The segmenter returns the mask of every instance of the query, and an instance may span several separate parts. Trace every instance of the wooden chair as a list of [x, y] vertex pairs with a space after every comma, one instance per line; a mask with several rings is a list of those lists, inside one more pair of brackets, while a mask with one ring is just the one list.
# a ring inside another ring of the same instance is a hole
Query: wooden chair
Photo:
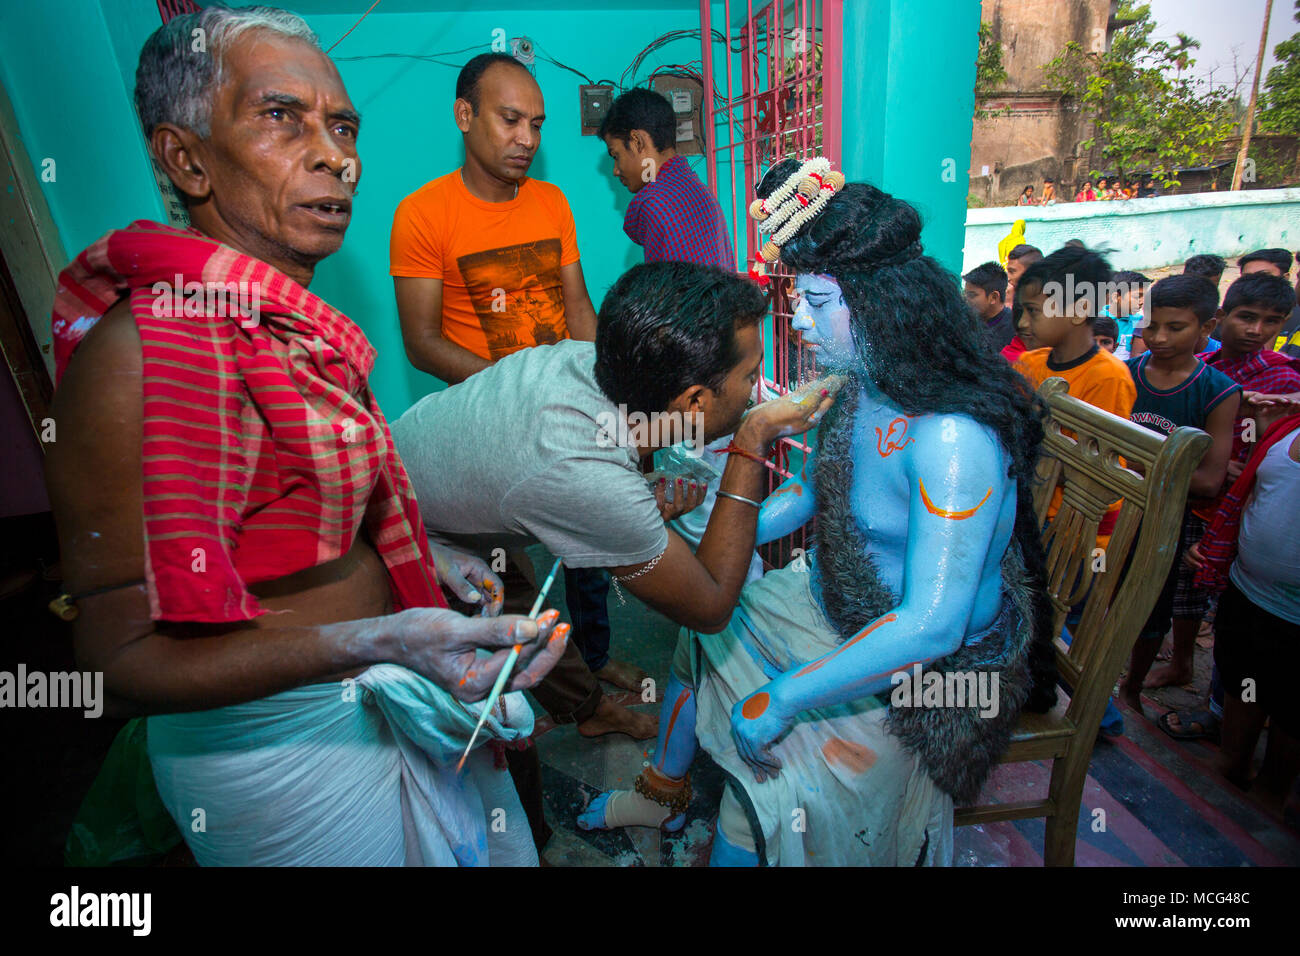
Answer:
[[[1070, 397], [1065, 380], [1051, 377], [1037, 392], [1047, 406], [1046, 435], [1037, 467], [1034, 507], [1043, 535], [1057, 656], [1062, 682], [1074, 689], [1071, 696], [1060, 686], [1058, 706], [1046, 714], [1023, 713], [1003, 763], [1051, 759], [1052, 771], [1046, 799], [957, 808], [954, 823], [964, 825], [1046, 816], [1045, 865], [1073, 866], [1082, 791], [1100, 722], [1114, 684], [1161, 591], [1175, 556], [1190, 480], [1212, 441], [1202, 430], [1180, 426], [1168, 438]], [[1098, 525], [1113, 500], [1124, 498], [1105, 552], [1095, 553]], [[1060, 637], [1067, 612], [1086, 597], [1084, 609], [1068, 647]], [[1060, 508], [1049, 525], [1047, 514], [1058, 484], [1062, 491]], [[1120, 462], [1139, 465], [1140, 475]]]

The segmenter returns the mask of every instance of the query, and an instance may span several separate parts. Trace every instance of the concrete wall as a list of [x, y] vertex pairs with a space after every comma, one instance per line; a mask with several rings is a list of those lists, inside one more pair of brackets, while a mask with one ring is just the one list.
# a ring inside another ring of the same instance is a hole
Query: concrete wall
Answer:
[[1079, 143], [1090, 135], [1088, 118], [1062, 103], [1059, 93], [1049, 89], [1044, 67], [1073, 40], [1089, 50], [1104, 50], [1109, 42], [1107, 27], [1113, 0], [981, 0], [981, 19], [991, 27], [993, 37], [1002, 45], [1003, 63], [1008, 75], [1001, 91], [984, 99], [981, 106], [992, 114], [974, 122], [970, 167], [972, 195], [985, 203], [1012, 202], [1028, 184], [1041, 194], [1043, 175], [1055, 178], [1060, 192], [1062, 179], [1072, 184], [1078, 173]]
[[1091, 247], [1110, 246], [1114, 251], [1109, 257], [1114, 268], [1139, 270], [1181, 263], [1195, 254], [1213, 253], [1230, 259], [1259, 247], [1281, 247], [1292, 250], [1300, 246], [1300, 188], [1170, 196], [1114, 202], [1068, 203], [1046, 207], [1005, 207], [969, 210], [962, 272], [988, 261], [997, 260], [997, 243], [1008, 234], [1017, 218], [1026, 220], [1026, 242], [1050, 253], [1074, 237]]
[[1067, 42], [1074, 40], [1091, 49], [1104, 49], [1112, 0], [981, 0], [981, 19], [990, 25], [993, 36], [1003, 45], [1003, 64], [1008, 73], [1007, 90], [1034, 90], [1043, 88], [1046, 82], [1043, 67], [1062, 51]]
[[1073, 148], [1072, 136], [1078, 125], [1073, 116], [1062, 113], [1055, 97], [1043, 97], [1041, 106], [1027, 107], [1022, 103], [1013, 114], [992, 116], [976, 121], [972, 147], [970, 195], [986, 205], [995, 205], [1014, 202], [1026, 185], [1034, 185], [1036, 198], [1041, 197], [1045, 178], [1050, 177], [1059, 183], [1067, 172], [1073, 173], [1073, 164], [1062, 162], [1059, 157], [1069, 155]]

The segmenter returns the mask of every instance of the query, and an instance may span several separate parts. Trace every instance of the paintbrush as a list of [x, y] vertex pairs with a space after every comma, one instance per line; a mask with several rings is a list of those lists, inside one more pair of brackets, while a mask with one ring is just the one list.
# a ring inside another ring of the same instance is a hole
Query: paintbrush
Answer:
[[[500, 696], [518, 658], [522, 648], [522, 644], [514, 644], [487, 697], [476, 726], [456, 769], [458, 773], [462, 770], [470, 752], [487, 718]], [[561, 559], [556, 559], [542, 586], [528, 617], [535, 620], [540, 612], [549, 591], [561, 566]]]

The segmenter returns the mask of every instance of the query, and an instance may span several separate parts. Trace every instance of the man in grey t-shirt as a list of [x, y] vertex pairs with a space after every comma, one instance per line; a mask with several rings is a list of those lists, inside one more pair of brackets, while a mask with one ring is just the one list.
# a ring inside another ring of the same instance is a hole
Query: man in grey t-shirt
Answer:
[[[754, 283], [727, 272], [690, 263], [663, 262], [636, 266], [617, 281], [601, 306], [596, 344], [571, 341], [519, 351], [447, 390], [426, 396], [391, 425], [394, 439], [410, 477], [428, 530], [481, 552], [540, 541], [569, 567], [605, 567], [635, 595], [679, 623], [708, 633], [726, 625], [745, 579], [752, 550], [769, 446], [778, 436], [804, 432], [820, 418], [833, 400], [828, 394], [766, 402], [744, 414], [763, 362], [758, 327], [767, 305]], [[668, 495], [647, 485], [637, 466], [657, 449], [691, 438], [704, 442], [736, 432], [721, 483], [719, 501], [696, 551], [663, 523], [701, 500], [703, 487], [690, 494], [685, 484]], [[573, 720], [584, 737], [616, 731], [643, 737], [646, 715], [634, 714], [606, 699], [574, 647], [533, 695], [558, 720]]]

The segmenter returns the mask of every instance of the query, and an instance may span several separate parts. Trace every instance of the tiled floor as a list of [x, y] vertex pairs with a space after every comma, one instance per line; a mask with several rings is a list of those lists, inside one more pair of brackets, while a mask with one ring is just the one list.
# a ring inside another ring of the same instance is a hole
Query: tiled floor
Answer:
[[[1179, 743], [1160, 731], [1153, 722], [1163, 710], [1200, 703], [1208, 683], [1210, 650], [1198, 647], [1196, 683], [1186, 688], [1169, 688], [1149, 694], [1144, 717], [1124, 707], [1125, 737], [1096, 744], [1085, 787], [1078, 831], [1077, 866], [1300, 866], [1300, 835], [1223, 779], [1212, 769], [1217, 746], [1205, 741]], [[702, 754], [691, 771], [695, 793], [683, 832], [671, 836], [645, 827], [612, 832], [587, 832], [578, 828], [575, 819], [593, 797], [604, 789], [629, 787], [654, 748], [654, 741], [635, 742], [622, 735], [587, 741], [570, 725], [556, 726], [540, 715], [535, 736], [541, 757], [548, 818], [556, 832], [544, 855], [547, 862], [559, 866], [706, 866], [723, 780], [722, 771]], [[614, 657], [638, 664], [662, 684], [667, 676], [678, 627], [629, 596], [625, 606], [610, 594]], [[1042, 866], [1044, 821], [1037, 819], [957, 829], [955, 859], [962, 866]], [[1044, 763], [1001, 766], [989, 781], [981, 802], [1021, 800], [1044, 795], [1049, 771]], [[608, 687], [617, 700], [653, 712], [658, 705], [641, 702], [640, 696]], [[548, 604], [563, 609], [563, 594], [556, 590]]]

